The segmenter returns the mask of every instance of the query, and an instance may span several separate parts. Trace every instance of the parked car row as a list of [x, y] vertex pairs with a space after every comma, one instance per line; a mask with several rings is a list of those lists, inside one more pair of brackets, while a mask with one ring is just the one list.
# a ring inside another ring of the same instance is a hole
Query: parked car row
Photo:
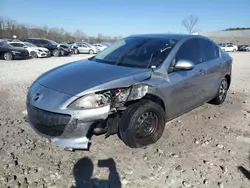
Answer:
[[2, 39], [0, 39], [0, 57], [1, 59], [10, 60], [24, 58], [38, 58], [54, 56], [56, 57], [63, 56], [70, 56], [68, 55], [83, 53], [96, 54], [103, 50], [107, 48], [108, 47], [100, 43], [96, 44], [92, 44], [85, 42], [74, 42], [68, 43], [64, 42], [58, 43], [55, 41], [47, 39], [39, 38], [27, 38], [22, 41], [18, 40]]
[[250, 51], [250, 45], [245, 45], [247, 44], [243, 45], [236, 45], [232, 43], [219, 43], [218, 45], [220, 46], [223, 51], [228, 52], [243, 51]]

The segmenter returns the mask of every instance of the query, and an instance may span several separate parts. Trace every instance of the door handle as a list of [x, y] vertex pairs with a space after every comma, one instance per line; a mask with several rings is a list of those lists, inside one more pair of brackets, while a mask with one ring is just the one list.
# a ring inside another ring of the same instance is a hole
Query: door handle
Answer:
[[200, 70], [199, 71], [200, 76], [201, 75], [205, 75], [205, 71], [202, 69]]

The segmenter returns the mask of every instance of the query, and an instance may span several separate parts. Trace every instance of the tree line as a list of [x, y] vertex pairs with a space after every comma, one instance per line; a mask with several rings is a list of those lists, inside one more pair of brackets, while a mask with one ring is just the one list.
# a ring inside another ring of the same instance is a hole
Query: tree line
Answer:
[[68, 31], [63, 28], [51, 27], [45, 26], [39, 27], [41, 26], [33, 26], [25, 24], [20, 23], [10, 18], [0, 16], [0, 38], [8, 38], [12, 39], [15, 35], [17, 39], [22, 40], [25, 38], [45, 38], [57, 41], [58, 42], [73, 42], [77, 41], [96, 42], [114, 42], [122, 38], [122, 36], [114, 36], [116, 37], [105, 36], [100, 33], [96, 37], [94, 36], [87, 36], [81, 29], [77, 29], [74, 33]]
[[226, 31], [230, 31], [239, 30], [250, 30], [250, 27], [238, 27], [234, 28], [230, 28], [224, 30]]

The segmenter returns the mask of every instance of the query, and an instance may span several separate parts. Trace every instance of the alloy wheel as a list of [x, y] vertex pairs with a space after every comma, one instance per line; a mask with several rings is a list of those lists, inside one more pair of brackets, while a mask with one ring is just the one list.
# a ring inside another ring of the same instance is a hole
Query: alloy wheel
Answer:
[[4, 59], [7, 60], [12, 60], [13, 57], [11, 53], [5, 53], [4, 55]]
[[228, 88], [228, 84], [225, 78], [221, 83], [219, 90], [219, 98], [221, 101], [225, 99], [227, 92]]

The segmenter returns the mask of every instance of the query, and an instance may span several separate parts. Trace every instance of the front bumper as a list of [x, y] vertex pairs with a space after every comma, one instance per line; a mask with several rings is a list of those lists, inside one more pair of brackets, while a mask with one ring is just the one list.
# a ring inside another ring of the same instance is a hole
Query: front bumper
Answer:
[[[28, 121], [32, 128], [40, 135], [49, 139], [58, 146], [63, 148], [80, 149], [87, 149], [89, 145], [89, 140], [87, 137], [90, 128], [96, 121], [101, 120], [105, 120], [108, 116], [110, 108], [111, 107], [107, 106], [101, 108], [85, 110], [72, 110], [60, 108], [64, 102], [68, 99], [73, 97], [44, 87], [37, 83], [31, 87], [27, 97], [27, 103]], [[40, 93], [41, 99], [34, 101], [36, 93]]]
[[37, 53], [39, 58], [44, 57], [50, 57], [51, 55], [49, 51], [42, 51], [44, 52], [39, 52]]

